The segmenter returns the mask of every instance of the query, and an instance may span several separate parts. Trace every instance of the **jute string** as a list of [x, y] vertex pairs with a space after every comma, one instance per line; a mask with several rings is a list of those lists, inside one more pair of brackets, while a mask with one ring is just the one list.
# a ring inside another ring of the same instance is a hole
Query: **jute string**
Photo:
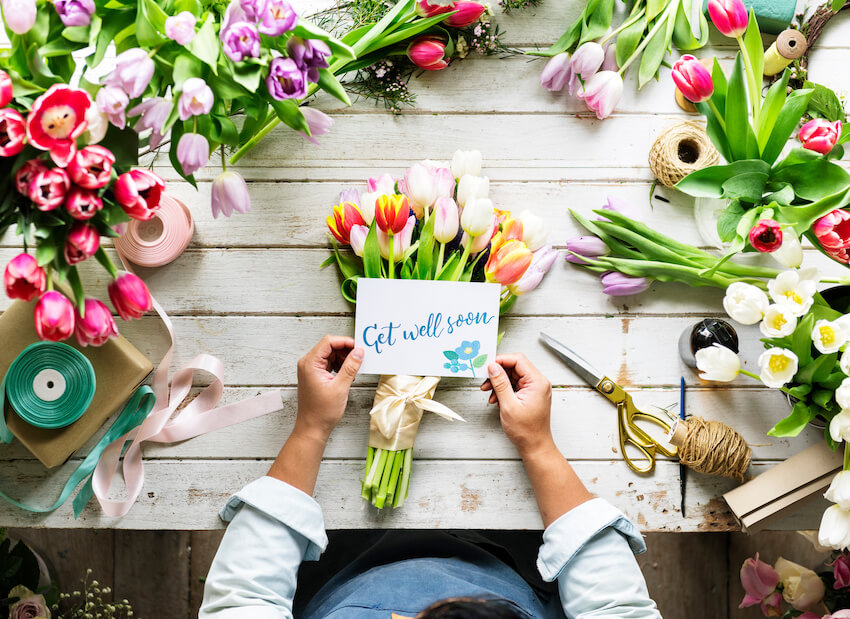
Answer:
[[721, 422], [693, 417], [689, 417], [687, 421], [680, 422], [685, 431], [679, 447], [680, 462], [697, 472], [727, 477], [743, 481], [753, 453], [743, 437], [729, 426]]
[[690, 173], [716, 164], [719, 160], [719, 155], [699, 122], [695, 121], [683, 121], [669, 127], [660, 134], [653, 144], [649, 154], [649, 165], [655, 177], [667, 187], [672, 187]]

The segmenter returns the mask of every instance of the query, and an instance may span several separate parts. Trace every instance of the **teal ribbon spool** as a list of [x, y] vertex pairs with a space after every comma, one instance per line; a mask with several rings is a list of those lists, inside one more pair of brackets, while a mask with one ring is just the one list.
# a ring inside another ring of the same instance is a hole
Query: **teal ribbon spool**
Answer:
[[[9, 444], [14, 438], [5, 423], [5, 401], [7, 397], [15, 412], [26, 421], [40, 427], [51, 428], [64, 427], [77, 420], [88, 408], [94, 395], [96, 383], [94, 372], [89, 361], [78, 351], [64, 344], [39, 342], [29, 346], [14, 360], [0, 386], [0, 440]], [[21, 509], [38, 513], [54, 511], [64, 503], [81, 483], [86, 482], [73, 500], [74, 513], [77, 518], [93, 495], [91, 477], [102, 453], [108, 445], [134, 428], [142, 424], [154, 407], [156, 399], [152, 389], [146, 385], [139, 388], [130, 398], [113, 423], [69, 478], [55, 503], [48, 507], [35, 507], [16, 500], [0, 490], [0, 497]], [[64, 389], [60, 395], [55, 370], [64, 382]], [[55, 383], [52, 387], [48, 385], [52, 378]]]

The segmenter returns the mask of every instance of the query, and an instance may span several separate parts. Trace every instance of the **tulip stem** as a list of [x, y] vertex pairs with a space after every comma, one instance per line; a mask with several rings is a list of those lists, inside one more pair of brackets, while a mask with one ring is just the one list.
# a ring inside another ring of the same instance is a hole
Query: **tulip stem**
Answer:
[[53, 289], [52, 265], [48, 264], [46, 267], [46, 282], [48, 291], [52, 291]]
[[643, 40], [630, 57], [618, 71], [622, 77], [626, 70], [643, 51], [648, 44], [654, 37], [661, 27], [666, 27], [670, 16], [671, 8], [678, 8], [679, 2], [671, 2], [664, 14], [656, 21], [654, 26], [646, 35]]
[[445, 243], [440, 242], [440, 246], [439, 253], [436, 271], [438, 274], [441, 272], [444, 260], [445, 247]]
[[226, 158], [224, 143], [222, 143], [220, 147], [221, 151], [221, 159], [222, 171], [225, 172], [227, 171]]
[[389, 234], [389, 255], [388, 259], [389, 265], [389, 270], [388, 275], [389, 279], [395, 279], [394, 249], [394, 234]]
[[850, 470], [850, 443], [845, 442], [845, 444], [843, 470]]
[[468, 241], [464, 249], [460, 260], [451, 281], [459, 281], [464, 269], [465, 265], [470, 253], [471, 246], [474, 241], [475, 237], [471, 235], [469, 235]]
[[642, 8], [638, 13], [630, 17], [622, 24], [615, 30], [610, 33], [598, 42], [600, 45], [604, 45], [607, 41], [616, 36], [623, 30], [629, 27], [639, 19], [645, 14], [645, 8]]

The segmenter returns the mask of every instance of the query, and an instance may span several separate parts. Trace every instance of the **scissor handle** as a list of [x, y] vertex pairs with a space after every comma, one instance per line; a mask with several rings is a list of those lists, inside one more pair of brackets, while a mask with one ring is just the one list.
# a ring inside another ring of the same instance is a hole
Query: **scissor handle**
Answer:
[[[630, 469], [639, 474], [648, 474], [654, 470], [657, 445], [643, 430], [630, 422], [630, 416], [625, 402], [617, 403], [618, 414], [618, 431], [620, 448], [624, 461]], [[646, 457], [646, 466], [639, 466], [631, 457], [626, 449], [627, 445], [631, 445]]]
[[[669, 437], [672, 431], [672, 424], [663, 418], [653, 413], [635, 409], [628, 418], [631, 423], [629, 425], [635, 428], [645, 435], [647, 433], [641, 428], [637, 427], [634, 421], [638, 419], [650, 422], [662, 428]], [[650, 437], [650, 440], [655, 446], [656, 451], [668, 457], [676, 457], [679, 451], [674, 447], [671, 449], [664, 444], [655, 440]]]

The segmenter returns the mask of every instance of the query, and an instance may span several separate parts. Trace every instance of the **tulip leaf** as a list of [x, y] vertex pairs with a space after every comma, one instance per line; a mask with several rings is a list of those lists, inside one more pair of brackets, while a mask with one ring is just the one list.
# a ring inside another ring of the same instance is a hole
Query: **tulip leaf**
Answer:
[[256, 92], [259, 87], [262, 75], [263, 67], [259, 64], [244, 62], [239, 63], [231, 63], [233, 67], [232, 75], [234, 80], [250, 92]]
[[443, 21], [450, 14], [439, 14], [429, 18], [419, 19], [411, 23], [406, 24], [400, 27], [394, 32], [373, 42], [367, 47], [361, 50], [358, 56], [368, 54], [395, 44], [405, 42], [410, 39], [436, 25]]
[[762, 200], [764, 189], [768, 179], [767, 173], [763, 172], [749, 172], [736, 175], [728, 179], [722, 184], [723, 192], [723, 198], [736, 199], [755, 204], [759, 204]]
[[310, 131], [309, 126], [304, 116], [297, 103], [292, 99], [287, 99], [282, 101], [273, 100], [271, 105], [279, 119], [294, 130], [310, 135]]
[[54, 243], [50, 239], [46, 239], [40, 243], [37, 248], [35, 257], [39, 266], [44, 266], [53, 261], [57, 254], [57, 249]]
[[[837, 358], [837, 352], [832, 354], [822, 355], [814, 359], [809, 363], [800, 368], [794, 378], [795, 382], [810, 384], [817, 382], [819, 380], [824, 380], [831, 374]], [[809, 337], [809, 341], [811, 341], [811, 329], [808, 333]]]
[[742, 56], [739, 51], [729, 79], [724, 116], [726, 125], [726, 134], [729, 141], [732, 156], [734, 160], [741, 160], [748, 159], [751, 146], [749, 142], [752, 131], [749, 120], [746, 78]]
[[358, 57], [362, 56], [365, 49], [382, 36], [384, 33], [401, 14], [408, 12], [413, 3], [413, 0], [401, 0], [394, 6], [355, 43], [352, 48], [354, 56]]
[[356, 304], [357, 281], [359, 279], [357, 276], [351, 277], [344, 280], [341, 286], [341, 291], [345, 299], [352, 304]]
[[451, 254], [449, 258], [445, 263], [440, 271], [436, 276], [436, 280], [447, 281], [454, 281], [454, 272], [460, 257], [459, 253], [456, 251]]
[[646, 29], [647, 23], [645, 14], [619, 33], [616, 40], [616, 61], [618, 66], [622, 66], [634, 53], [642, 38]]
[[136, 19], [136, 30], [135, 35], [139, 45], [143, 47], [154, 47], [168, 41], [159, 32], [164, 30], [164, 24], [167, 16], [157, 4], [151, 0], [138, 0]]
[[426, 280], [432, 279], [432, 270], [434, 255], [434, 232], [436, 216], [432, 213], [428, 220], [423, 227], [419, 239], [419, 250], [417, 254], [416, 269], [417, 279]]
[[638, 75], [638, 86], [640, 90], [649, 80], [655, 77], [668, 51], [675, 21], [672, 19], [667, 19], [665, 23], [661, 23], [649, 39], [643, 52]]
[[829, 390], [821, 388], [813, 390], [811, 398], [812, 402], [825, 409], [828, 408], [829, 403], [832, 399], [834, 394], [834, 390]]
[[68, 272], [68, 280], [72, 290], [75, 301], [80, 317], [84, 317], [85, 295], [82, 283], [76, 266], [71, 266]]
[[782, 77], [778, 80], [769, 88], [762, 104], [757, 129], [757, 135], [760, 153], [763, 153], [776, 122], [786, 99], [788, 82], [790, 77], [790, 71], [786, 69], [783, 73]]
[[221, 45], [216, 34], [213, 15], [209, 14], [194, 38], [187, 48], [194, 56], [209, 66], [215, 75], [217, 72], [217, 64]]
[[744, 46], [747, 51], [751, 65], [754, 81], [751, 86], [753, 87], [751, 94], [757, 98], [759, 105], [761, 104], [761, 86], [763, 77], [764, 59], [765, 52], [758, 23], [753, 9], [750, 8], [747, 31], [746, 30], [743, 37]]
[[821, 157], [812, 161], [782, 168], [771, 176], [771, 181], [786, 182], [792, 185], [796, 196], [806, 200], [817, 201], [827, 196], [835, 194], [850, 187], [850, 174], [842, 167], [824, 158]]
[[791, 350], [798, 358], [799, 366], [804, 367], [811, 363], [812, 358], [811, 351], [812, 343], [811, 336], [814, 325], [815, 319], [813, 314], [809, 313], [801, 319], [791, 336]]
[[[812, 225], [816, 220], [834, 210], [840, 208], [850, 203], [850, 187], [848, 189], [803, 206], [779, 206], [777, 210], [779, 215], [778, 220], [791, 224], [798, 235], [809, 232]], [[816, 240], [812, 242], [816, 247], [820, 247]]]
[[793, 437], [798, 435], [806, 426], [810, 422], [817, 416], [818, 409], [810, 406], [803, 400], [799, 400], [794, 406], [790, 415], [778, 422], [767, 434], [771, 436], [780, 437]]
[[741, 219], [745, 213], [745, 211], [738, 200], [731, 200], [729, 204], [718, 219], [717, 226], [717, 230], [719, 237], [722, 242], [729, 242], [737, 235], [737, 227]]
[[[709, 32], [707, 20], [704, 14], [696, 8], [696, 23], [692, 24], [691, 19], [686, 9], [687, 2], [682, 2], [677, 10], [674, 30], [673, 35], [673, 43], [677, 49], [684, 51], [695, 50], [701, 48], [708, 42]], [[701, 0], [693, 0], [697, 3]]]
[[347, 106], [351, 106], [351, 101], [343, 87], [333, 73], [327, 69], [320, 69], [318, 83], [321, 88], [339, 100]]
[[133, 19], [134, 11], [129, 10], [123, 11], [118, 10], [114, 11], [110, 11], [109, 19], [102, 23], [100, 31], [97, 36], [94, 54], [86, 57], [86, 64], [91, 68], [99, 65], [102, 61], [111, 42], [115, 39], [118, 32], [133, 24]]
[[840, 385], [847, 376], [840, 370], [838, 371], [834, 371], [825, 379], [817, 382], [817, 384], [825, 389], [830, 390], [834, 392]]
[[770, 165], [759, 159], [746, 159], [733, 162], [727, 165], [713, 166], [696, 171], [688, 175], [677, 184], [676, 188], [685, 193], [694, 197], [723, 198], [723, 184], [735, 176], [752, 172], [761, 173], [766, 176], [770, 169]]
[[844, 122], [846, 116], [842, 105], [834, 91], [825, 86], [808, 81], [806, 81], [803, 87], [807, 89], [813, 89], [814, 92], [807, 109], [807, 113], [816, 118], [822, 118], [832, 122], [840, 120]]
[[345, 42], [339, 40], [326, 31], [311, 22], [300, 19], [294, 30], [294, 34], [306, 39], [317, 39], [326, 42], [331, 49], [334, 59], [338, 61], [343, 60], [350, 60], [356, 57], [354, 50]]
[[761, 158], [771, 165], [775, 162], [806, 110], [813, 93], [810, 89], [793, 91], [786, 99], [774, 125], [766, 145], [761, 154]]
[[377, 223], [373, 220], [366, 238], [364, 245], [363, 255], [364, 275], [368, 278], [382, 278], [382, 268], [380, 248], [377, 236]]
[[775, 202], [780, 205], [790, 205], [796, 197], [793, 186], [788, 183], [776, 183], [770, 182], [767, 190], [772, 192], [763, 197], [763, 201], [768, 203]]
[[585, 9], [583, 21], [584, 25], [581, 36], [579, 40], [579, 45], [598, 38], [604, 35], [610, 28], [613, 15], [614, 0], [598, 0], [591, 11], [591, 1]]

